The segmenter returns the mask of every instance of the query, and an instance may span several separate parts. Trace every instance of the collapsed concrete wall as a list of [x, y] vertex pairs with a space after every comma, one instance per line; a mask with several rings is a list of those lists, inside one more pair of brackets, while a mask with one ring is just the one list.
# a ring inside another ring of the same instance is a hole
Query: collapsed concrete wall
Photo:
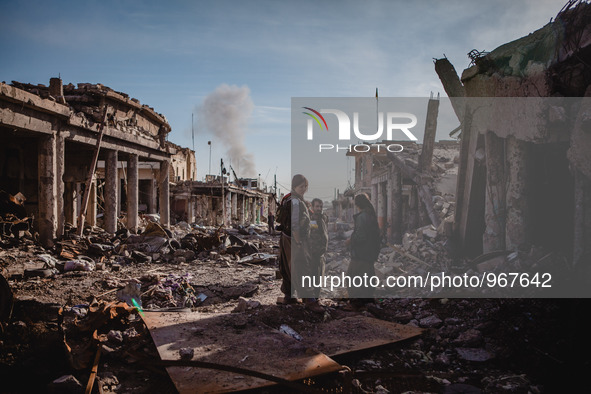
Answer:
[[444, 222], [452, 222], [448, 218], [453, 216], [455, 199], [454, 192], [456, 169], [455, 160], [459, 152], [459, 146], [456, 140], [434, 142], [435, 134], [435, 127], [433, 124], [432, 141], [421, 145], [407, 141], [382, 141], [381, 145], [394, 143], [403, 146], [402, 152], [393, 153], [374, 148], [367, 152], [350, 152], [346, 155], [355, 157], [355, 186], [333, 202], [338, 219], [344, 221], [351, 220], [354, 207], [351, 199], [358, 193], [366, 193], [370, 198], [378, 216], [378, 222], [385, 240], [390, 243], [401, 244], [404, 233], [430, 224], [437, 228]]
[[473, 66], [462, 72], [461, 83], [448, 59], [437, 59], [435, 67], [461, 123], [461, 149], [457, 191], [457, 202], [454, 231], [461, 249], [469, 256], [499, 250], [526, 250], [533, 245], [542, 245], [554, 252], [563, 253], [576, 263], [591, 260], [591, 190], [589, 186], [591, 163], [588, 153], [591, 146], [589, 130], [590, 99], [569, 100], [565, 97], [589, 97], [591, 92], [591, 5], [584, 2], [569, 2], [551, 23], [527, 36], [504, 45], [487, 54], [473, 55]]

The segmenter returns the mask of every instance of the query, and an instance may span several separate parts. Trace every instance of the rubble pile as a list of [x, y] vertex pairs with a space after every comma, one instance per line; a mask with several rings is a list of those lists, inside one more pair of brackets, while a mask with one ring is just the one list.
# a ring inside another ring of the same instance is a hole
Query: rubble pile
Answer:
[[[359, 377], [365, 374], [374, 378], [358, 379], [367, 391], [379, 384], [396, 383], [400, 386], [401, 381], [392, 380], [397, 374], [379, 376], [379, 371], [396, 368], [400, 361], [404, 364], [402, 376], [411, 375], [413, 371], [421, 371], [424, 385], [435, 384], [427, 392], [461, 392], [508, 393], [512, 392], [535, 393], [546, 392], [545, 388], [535, 382], [533, 377], [545, 374], [544, 363], [564, 351], [562, 343], [555, 343], [550, 354], [542, 354], [539, 350], [540, 343], [550, 339], [549, 331], [556, 329], [563, 318], [556, 314], [551, 320], [540, 318], [545, 315], [543, 311], [557, 311], [560, 307], [559, 302], [527, 301], [519, 299], [445, 299], [388, 299], [367, 308], [373, 315], [382, 319], [421, 327], [425, 329], [423, 336], [408, 346], [389, 350], [381, 353], [364, 354], [362, 358], [346, 360]], [[520, 360], [528, 357], [524, 352], [532, 352], [539, 355], [523, 369], [509, 372], [506, 368], [517, 364]], [[555, 360], [550, 363], [557, 365], [565, 360]], [[539, 326], [543, 319], [546, 327]]]
[[[88, 376], [82, 372], [91, 369], [98, 370], [98, 365], [116, 364], [121, 366], [118, 372], [120, 377], [126, 377], [135, 368], [144, 379], [149, 372], [138, 369], [142, 359], [157, 357], [157, 353], [152, 342], [148, 331], [139, 314], [138, 309], [123, 302], [110, 302], [93, 300], [88, 304], [61, 307], [58, 313], [58, 323], [69, 365], [76, 376], [70, 374], [62, 376], [52, 381], [48, 386], [49, 392], [78, 392], [83, 387], [75, 377], [84, 378], [85, 387], [91, 386], [96, 378], [96, 383], [99, 387], [99, 392], [112, 393], [120, 392], [122, 386], [117, 376], [113, 372], [102, 369], [97, 373], [92, 373]], [[127, 364], [129, 368], [122, 367]]]
[[431, 225], [420, 228], [413, 232], [409, 232], [404, 234], [401, 245], [389, 245], [389, 247], [383, 249], [376, 264], [376, 271], [382, 279], [390, 275], [397, 275], [401, 274], [408, 275], [415, 274], [422, 275], [429, 271], [448, 271], [455, 264], [453, 259], [450, 255], [450, 244], [446, 236], [443, 231], [443, 221], [439, 231]]
[[[190, 310], [232, 316], [223, 327], [238, 332], [248, 326], [257, 325], [279, 329], [285, 324], [299, 333], [309, 332], [316, 324], [359, 313], [398, 323], [417, 326], [426, 329], [421, 338], [392, 347], [378, 348], [356, 356], [343, 356], [337, 361], [352, 368], [355, 388], [370, 392], [385, 392], [401, 385], [394, 370], [405, 376], [414, 375], [412, 384], [405, 380], [407, 386], [427, 392], [439, 392], [443, 390], [480, 389], [484, 392], [542, 392], [541, 377], [532, 371], [539, 363], [523, 370], [528, 360], [515, 361], [520, 344], [527, 343], [555, 355], [554, 343], [537, 331], [548, 328], [548, 318], [537, 317], [537, 310], [544, 310], [549, 304], [512, 300], [478, 300], [418, 298], [378, 298], [361, 311], [346, 311], [342, 300], [320, 299], [325, 311], [321, 316], [307, 310], [303, 305], [277, 306], [275, 301], [280, 293], [279, 281], [275, 275], [278, 237], [266, 235], [263, 226], [217, 228], [179, 222], [169, 230], [153, 222], [145, 222], [139, 235], [122, 230], [113, 236], [90, 226], [81, 238], [71, 234], [56, 242], [54, 249], [45, 249], [26, 237], [15, 246], [1, 252], [0, 260], [11, 269], [7, 275], [16, 300], [13, 320], [3, 324], [4, 330], [0, 339], [11, 356], [3, 355], [0, 363], [18, 369], [22, 359], [39, 359], [40, 354], [68, 354], [62, 363], [36, 370], [35, 375], [44, 389], [61, 392], [86, 386], [99, 348], [100, 352], [95, 383], [105, 392], [128, 392], [140, 387], [159, 387], [159, 392], [170, 391], [173, 385], [166, 376], [149, 372], [147, 360], [159, 359], [149, 333], [140, 318], [141, 312]], [[443, 224], [438, 230], [429, 225], [404, 234], [402, 244], [385, 246], [376, 265], [377, 275], [416, 273], [438, 269], [452, 269], [459, 263], [451, 259]], [[326, 272], [335, 272], [348, 264], [349, 252], [344, 243], [353, 230], [341, 223], [329, 236]], [[514, 255], [499, 255], [495, 266], [488, 260], [475, 260], [468, 266], [476, 272], [480, 269], [495, 270], [506, 264], [544, 264], [544, 252], [538, 250]], [[50, 271], [50, 275], [34, 275], [26, 270]], [[554, 365], [550, 358], [538, 362], [545, 367]], [[30, 361], [22, 369], [22, 375], [30, 373]], [[49, 349], [37, 345], [41, 342], [54, 346]], [[31, 308], [43, 308], [44, 314]]]

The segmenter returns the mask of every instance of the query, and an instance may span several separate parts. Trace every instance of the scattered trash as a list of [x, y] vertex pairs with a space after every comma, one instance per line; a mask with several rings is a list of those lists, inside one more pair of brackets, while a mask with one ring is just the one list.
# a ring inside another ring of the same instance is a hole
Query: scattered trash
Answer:
[[45, 264], [44, 268], [56, 268], [59, 262], [54, 256], [47, 254], [41, 254], [37, 255], [37, 257], [42, 260]]
[[282, 324], [279, 328], [279, 331], [288, 335], [298, 341], [302, 341], [303, 337], [286, 324]]
[[264, 253], [254, 253], [252, 254], [244, 257], [237, 261], [240, 263], [274, 263], [277, 259], [277, 255]]
[[90, 258], [85, 256], [80, 256], [79, 259], [67, 261], [65, 264], [64, 269], [65, 272], [70, 271], [92, 271], [95, 269], [95, 265], [94, 261]]

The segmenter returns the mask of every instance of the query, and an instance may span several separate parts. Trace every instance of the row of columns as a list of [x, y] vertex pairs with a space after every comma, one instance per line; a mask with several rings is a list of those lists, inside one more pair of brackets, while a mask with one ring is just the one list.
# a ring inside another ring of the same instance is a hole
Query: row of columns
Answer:
[[373, 183], [371, 189], [371, 202], [375, 209], [379, 226], [388, 241], [394, 243], [400, 243], [402, 238], [403, 209], [402, 192], [402, 173], [396, 166], [392, 165], [388, 172], [388, 176], [386, 180]]
[[[37, 224], [40, 240], [43, 245], [49, 247], [53, 246], [53, 239], [58, 235], [63, 234], [65, 221], [75, 223], [76, 211], [81, 208], [74, 203], [74, 192], [79, 194], [80, 190], [74, 190], [76, 186], [71, 182], [64, 183], [63, 178], [65, 168], [65, 139], [58, 133], [44, 135], [38, 138], [38, 209]], [[111, 233], [117, 232], [117, 219], [119, 210], [118, 185], [119, 179], [117, 167], [118, 159], [118, 151], [106, 149], [105, 162], [105, 180], [104, 197], [105, 203], [104, 222], [105, 230]], [[139, 174], [138, 170], [139, 158], [137, 154], [129, 154], [127, 162], [127, 228], [134, 232], [137, 230], [138, 222], [139, 189]], [[165, 160], [160, 162], [160, 175], [158, 180], [161, 224], [168, 228], [170, 221], [169, 178], [169, 161]], [[91, 185], [91, 193], [87, 210], [87, 224], [94, 225], [96, 217], [96, 180]]]
[[[118, 186], [119, 182], [118, 169], [118, 152], [113, 150], [107, 150], [105, 161], [105, 184], [104, 193], [105, 207], [104, 220], [105, 230], [110, 233], [115, 233], [117, 230], [117, 220], [119, 209], [119, 200]], [[127, 162], [127, 187], [126, 191], [127, 201], [127, 228], [133, 232], [137, 232], [138, 220], [139, 196], [139, 158], [137, 154], [129, 154]], [[159, 205], [160, 223], [168, 228], [170, 221], [169, 175], [169, 161], [161, 161], [158, 181], [159, 197]]]
[[261, 202], [255, 197], [249, 197], [244, 194], [227, 191], [223, 200], [226, 205], [225, 210], [226, 217], [224, 219], [225, 224], [228, 224], [232, 222], [233, 218], [237, 218], [240, 224], [251, 223], [259, 223], [261, 218], [258, 214], [259, 212], [258, 208], [261, 206]]
[[[203, 196], [200, 200], [198, 196], [189, 196], [187, 202], [189, 206], [185, 208], [185, 213], [188, 213], [187, 219], [191, 222], [191, 217], [199, 216], [203, 218], [208, 218], [208, 222], [213, 225], [218, 225], [222, 224], [219, 216], [220, 211], [226, 215], [222, 219], [226, 225], [231, 223], [235, 220], [240, 224], [255, 223], [259, 223], [261, 219], [260, 211], [266, 207], [264, 203], [260, 198], [254, 197], [250, 197], [244, 194], [226, 190], [223, 198], [220, 196]], [[226, 204], [223, 210], [221, 204]], [[193, 211], [193, 215], [189, 214]]]

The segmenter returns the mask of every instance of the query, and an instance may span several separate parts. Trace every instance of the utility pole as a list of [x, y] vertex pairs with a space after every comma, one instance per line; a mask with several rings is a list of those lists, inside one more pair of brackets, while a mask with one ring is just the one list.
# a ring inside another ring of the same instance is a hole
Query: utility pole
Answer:
[[378, 89], [376, 86], [376, 91], [375, 95], [376, 101], [376, 130], [378, 130], [379, 126], [379, 102], [378, 93]]
[[195, 151], [195, 147], [194, 134], [194, 115], [192, 112], [192, 137], [193, 151]]
[[225, 172], [223, 164], [223, 159], [220, 159], [220, 163], [221, 183], [221, 191], [222, 211], [222, 225], [225, 225], [225, 206], [226, 200], [225, 202], [224, 183], [224, 174]]
[[208, 141], [209, 149], [209, 168], [208, 175], [211, 175], [211, 144], [212, 146], [211, 141]]

